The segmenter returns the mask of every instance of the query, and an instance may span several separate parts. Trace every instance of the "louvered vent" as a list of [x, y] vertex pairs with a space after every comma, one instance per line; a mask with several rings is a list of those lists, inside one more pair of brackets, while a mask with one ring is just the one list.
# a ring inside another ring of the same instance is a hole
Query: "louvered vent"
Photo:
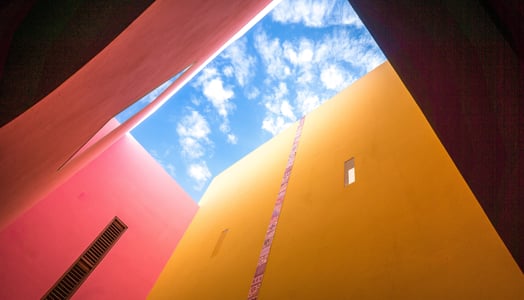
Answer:
[[127, 228], [127, 226], [116, 216], [111, 222], [97, 238], [80, 257], [65, 273], [57, 282], [46, 294], [42, 299], [69, 299], [80, 286], [87, 278], [88, 276], [100, 262], [114, 244]]

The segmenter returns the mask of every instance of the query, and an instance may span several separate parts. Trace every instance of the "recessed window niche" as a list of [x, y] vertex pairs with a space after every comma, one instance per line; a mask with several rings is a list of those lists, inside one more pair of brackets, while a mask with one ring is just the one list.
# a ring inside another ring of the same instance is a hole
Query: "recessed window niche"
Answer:
[[344, 181], [345, 187], [354, 183], [356, 179], [355, 174], [355, 163], [354, 158], [351, 158], [344, 163]]

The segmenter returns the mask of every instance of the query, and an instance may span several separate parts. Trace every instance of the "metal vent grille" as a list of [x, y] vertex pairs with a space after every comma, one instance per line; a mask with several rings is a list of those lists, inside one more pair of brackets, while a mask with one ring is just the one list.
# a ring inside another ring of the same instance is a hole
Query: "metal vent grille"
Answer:
[[65, 273], [57, 282], [41, 299], [69, 299], [85, 280], [86, 280], [88, 276], [100, 262], [114, 244], [127, 228], [127, 226], [116, 216], [111, 222], [77, 260]]

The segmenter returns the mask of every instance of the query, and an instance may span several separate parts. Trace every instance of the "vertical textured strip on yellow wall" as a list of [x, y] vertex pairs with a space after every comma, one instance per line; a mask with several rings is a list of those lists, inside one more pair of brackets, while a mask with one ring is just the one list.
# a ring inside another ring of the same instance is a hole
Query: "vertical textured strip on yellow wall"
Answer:
[[305, 116], [300, 119], [294, 139], [293, 146], [289, 155], [288, 161], [282, 180], [278, 195], [274, 207], [270, 222], [267, 230], [262, 248], [259, 257], [256, 270], [252, 281], [247, 299], [250, 300], [257, 300], [266, 267], [278, 221], [280, 215], [288, 184], [289, 179], [293, 166], [305, 118]]

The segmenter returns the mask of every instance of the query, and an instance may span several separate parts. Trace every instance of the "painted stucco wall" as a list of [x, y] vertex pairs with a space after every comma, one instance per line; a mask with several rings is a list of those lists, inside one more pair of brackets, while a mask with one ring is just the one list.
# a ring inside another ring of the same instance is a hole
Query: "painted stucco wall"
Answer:
[[[524, 277], [414, 101], [390, 65], [385, 63], [307, 116], [260, 293], [260, 299], [518, 299], [524, 297]], [[215, 178], [202, 200], [200, 210], [149, 295], [150, 299], [246, 299], [294, 136], [296, 125], [276, 137]], [[344, 187], [344, 162], [353, 157], [356, 165], [356, 183]], [[228, 229], [224, 238], [220, 238], [223, 229]]]
[[0, 299], [38, 299], [44, 295], [114, 217], [118, 216], [129, 227], [76, 293], [72, 299], [144, 299], [197, 210], [198, 206], [131, 136], [125, 135], [95, 160], [43, 199], [0, 233]]
[[[215, 178], [200, 201], [200, 208], [163, 272], [151, 293], [149, 298], [174, 299], [245, 299], [254, 270], [275, 199], [287, 161], [287, 155], [291, 149], [296, 126], [292, 127], [262, 146]], [[222, 232], [227, 229], [225, 235], [220, 243]]]
[[0, 128], [0, 180], [0, 230], [9, 224], [80, 169], [70, 165], [58, 172], [61, 166], [113, 117], [161, 84], [191, 65], [190, 69], [179, 78], [173, 89], [195, 72], [246, 24], [272, 2], [268, 0], [232, 0], [210, 1], [180, 0], [157, 0], [103, 50], [47, 96], [15, 119]]

